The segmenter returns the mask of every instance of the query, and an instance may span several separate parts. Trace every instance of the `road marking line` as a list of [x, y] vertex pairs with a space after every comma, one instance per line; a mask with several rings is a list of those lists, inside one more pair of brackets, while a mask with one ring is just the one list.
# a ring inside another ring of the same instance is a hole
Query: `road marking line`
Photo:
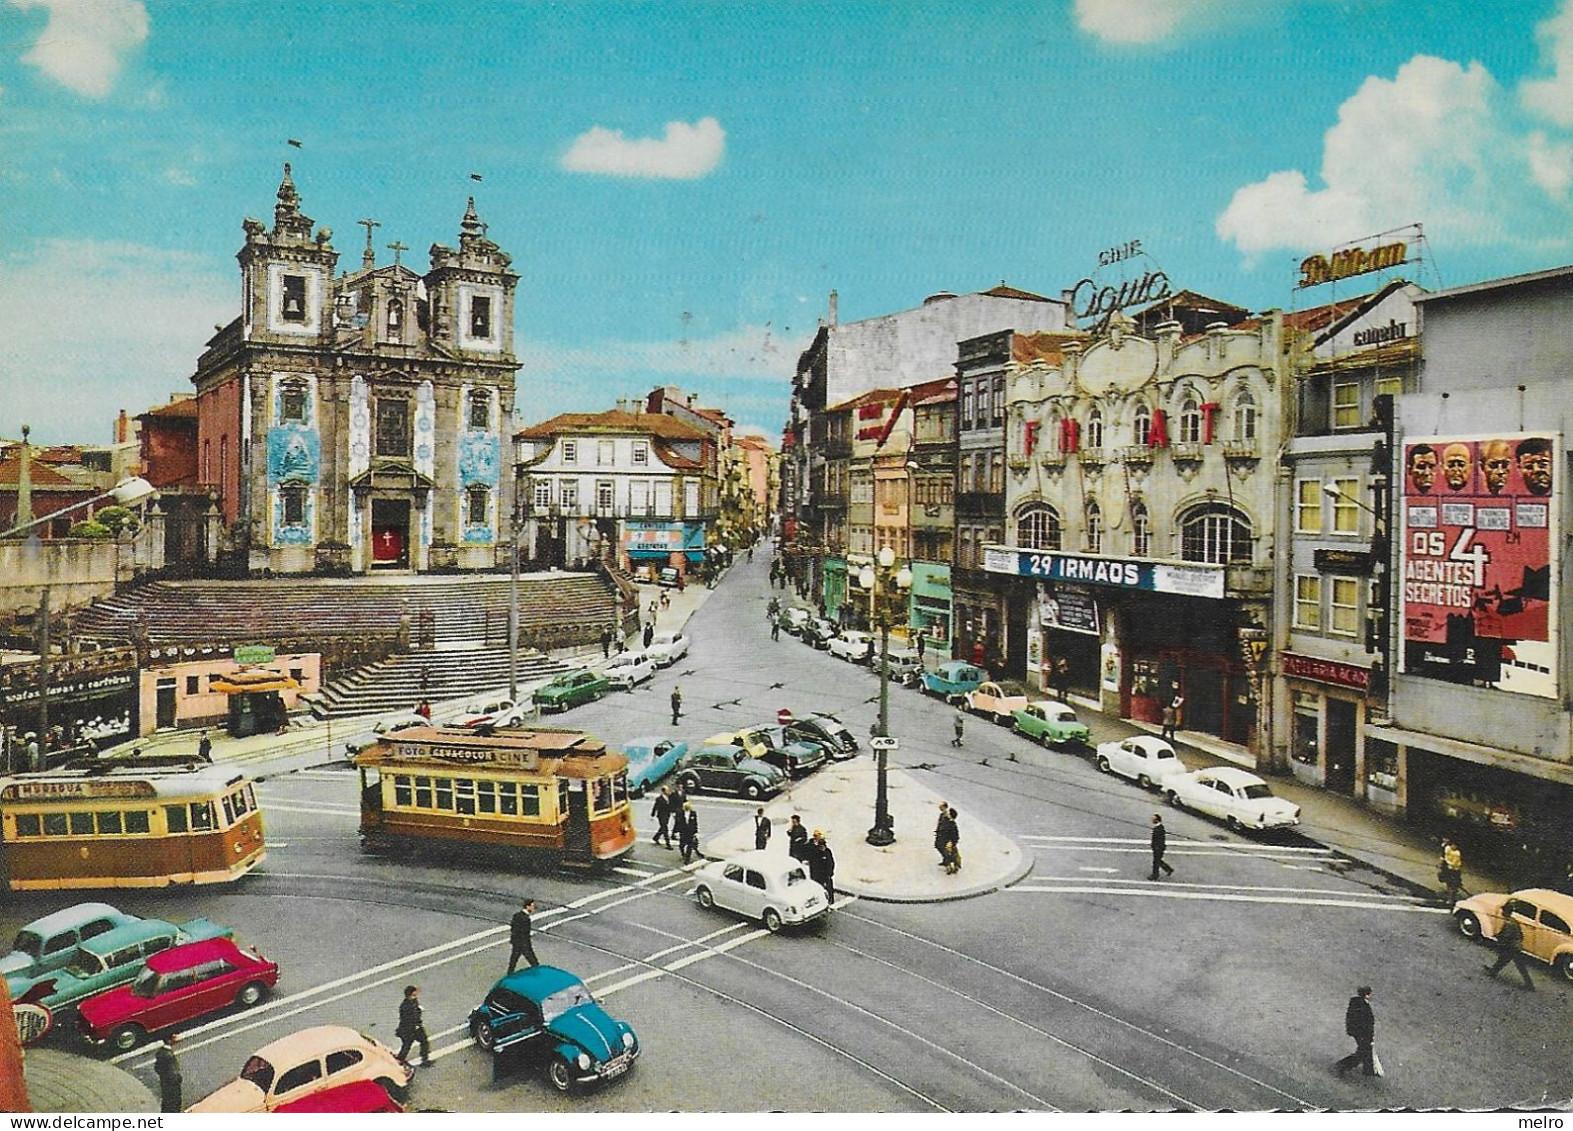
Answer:
[[340, 809], [285, 805], [270, 803], [258, 807], [263, 810], [264, 814], [281, 812], [299, 814], [324, 815], [359, 818], [360, 814], [359, 810], [346, 808]]
[[611, 869], [615, 872], [622, 874], [634, 876], [642, 878], [652, 878], [656, 873], [646, 871], [626, 866], [618, 866]]
[[1001, 887], [1000, 891], [1016, 892], [1119, 895], [1222, 902], [1242, 902], [1307, 906], [1343, 907], [1450, 915], [1449, 909], [1427, 906], [1397, 905], [1366, 900], [1311, 899], [1165, 890], [1155, 888], [1138, 890], [1087, 886], [1078, 887], [1040, 886]]
[[[1363, 893], [1351, 892], [1346, 889], [1311, 889], [1289, 886], [1222, 884], [1203, 883], [1170, 879], [1159, 881], [1147, 879], [1121, 879], [1111, 878], [1101, 882], [1124, 884], [1161, 884], [1180, 888], [1217, 889], [1244, 891], [1279, 892], [1295, 892], [1314, 895], [1328, 895], [1350, 897], [1360, 897]], [[1082, 877], [1046, 875], [1033, 877], [1037, 880], [1048, 881], [1078, 882]], [[1421, 896], [1384, 895], [1380, 898], [1408, 900], [1414, 902], [1425, 902], [1430, 898]], [[1379, 898], [1373, 895], [1369, 898]]]
[[[1134, 848], [1125, 848], [1097, 845], [1041, 845], [1034, 848], [1034, 852], [1047, 853], [1055, 850], [1146, 855], [1151, 849], [1147, 847]], [[1168, 849], [1167, 856], [1220, 856], [1241, 859], [1267, 860], [1281, 862], [1275, 855], [1264, 854], [1252, 857], [1245, 857], [1224, 847], [1202, 848], [1199, 841], [1197, 848]], [[1286, 859], [1304, 859], [1294, 857], [1290, 857]]]
[[[1219, 847], [1228, 847], [1233, 850], [1273, 853], [1327, 854], [1336, 850], [1323, 846], [1317, 847], [1283, 846], [1249, 843], [1222, 845], [1212, 841], [1202, 841], [1169, 837], [1169, 845], [1201, 845]], [[1064, 842], [1080, 844], [1128, 844], [1149, 845], [1149, 838], [1088, 837], [1024, 834], [1021, 839], [1031, 841]]]
[[[1119, 870], [1111, 867], [1102, 867], [1080, 866], [1078, 870], [1085, 872], [1114, 873]], [[1050, 878], [1058, 878], [1056, 877], [1047, 877]]]

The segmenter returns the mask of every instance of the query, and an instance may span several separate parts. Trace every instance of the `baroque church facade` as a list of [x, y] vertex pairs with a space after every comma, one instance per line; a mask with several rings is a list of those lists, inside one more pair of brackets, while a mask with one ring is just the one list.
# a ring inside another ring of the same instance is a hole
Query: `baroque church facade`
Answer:
[[484, 570], [507, 564], [514, 490], [507, 460], [518, 364], [513, 353], [514, 274], [510, 256], [489, 239], [471, 198], [462, 219], [457, 249], [434, 243], [424, 276], [398, 261], [404, 246], [394, 243], [395, 263], [377, 266], [370, 220], [360, 269], [334, 276], [338, 257], [328, 228], [312, 229], [286, 163], [271, 228], [251, 217], [243, 223], [241, 314], [208, 342], [191, 379], [196, 387], [198, 479], [218, 496], [225, 556], [252, 572], [358, 574], [374, 571]]

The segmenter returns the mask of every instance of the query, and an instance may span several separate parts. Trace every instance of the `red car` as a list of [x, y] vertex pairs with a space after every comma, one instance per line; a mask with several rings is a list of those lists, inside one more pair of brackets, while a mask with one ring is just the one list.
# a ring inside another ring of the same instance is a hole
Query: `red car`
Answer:
[[134, 1048], [147, 1034], [167, 1029], [237, 1004], [246, 1008], [259, 1002], [277, 982], [278, 966], [255, 952], [243, 950], [230, 938], [215, 938], [172, 947], [150, 957], [135, 981], [83, 1000], [78, 1009], [78, 1027], [85, 1038], [96, 1045], [107, 1042], [119, 1052]]
[[370, 1080], [361, 1080], [320, 1091], [274, 1108], [275, 1113], [399, 1113], [405, 1110], [380, 1084]]

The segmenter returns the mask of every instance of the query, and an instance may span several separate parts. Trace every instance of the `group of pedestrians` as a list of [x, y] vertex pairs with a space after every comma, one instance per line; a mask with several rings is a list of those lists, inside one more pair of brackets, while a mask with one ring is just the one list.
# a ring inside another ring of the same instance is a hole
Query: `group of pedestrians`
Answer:
[[[792, 814], [788, 829], [788, 851], [790, 856], [806, 866], [810, 879], [820, 884], [825, 890], [828, 903], [833, 904], [835, 900], [834, 877], [836, 863], [833, 851], [828, 843], [822, 830], [816, 829], [810, 835], [798, 814]], [[759, 844], [758, 819], [763, 816], [762, 808], [756, 817], [756, 844]], [[764, 838], [768, 842], [769, 834], [767, 830]], [[768, 830], [768, 818], [765, 822]]]
[[669, 849], [673, 848], [672, 837], [675, 832], [677, 839], [676, 847], [684, 864], [689, 864], [698, 851], [699, 818], [688, 799], [684, 787], [680, 784], [674, 789], [664, 785], [654, 801], [651, 812], [657, 823], [657, 829], [652, 839], [653, 843], [662, 844]]

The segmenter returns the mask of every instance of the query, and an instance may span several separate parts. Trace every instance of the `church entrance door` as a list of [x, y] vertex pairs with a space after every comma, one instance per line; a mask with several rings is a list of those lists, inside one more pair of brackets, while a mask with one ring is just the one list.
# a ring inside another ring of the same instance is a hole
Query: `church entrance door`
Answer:
[[410, 520], [411, 506], [407, 499], [375, 499], [371, 500], [372, 518], [372, 567], [384, 569], [409, 569]]

